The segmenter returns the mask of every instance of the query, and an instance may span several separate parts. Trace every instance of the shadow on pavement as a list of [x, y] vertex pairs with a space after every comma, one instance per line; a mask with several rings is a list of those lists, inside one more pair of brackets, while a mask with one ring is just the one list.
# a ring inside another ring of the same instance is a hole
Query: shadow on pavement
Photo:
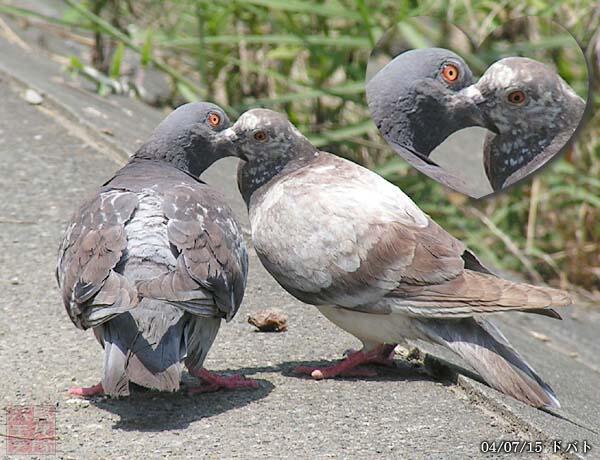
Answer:
[[[158, 392], [146, 389], [131, 383], [131, 394], [128, 398], [114, 399], [103, 397], [89, 399], [90, 403], [100, 409], [119, 415], [120, 419], [114, 424], [112, 428], [128, 431], [138, 431], [147, 432], [185, 429], [194, 421], [223, 413], [230, 410], [242, 407], [248, 404], [266, 397], [275, 388], [272, 383], [263, 379], [256, 379], [261, 387], [257, 389], [248, 389], [232, 391], [221, 391], [210, 393], [188, 395], [187, 388], [197, 383], [190, 378], [184, 378], [180, 391], [173, 393]], [[235, 369], [236, 373], [240, 372], [245, 375], [244, 369]]]

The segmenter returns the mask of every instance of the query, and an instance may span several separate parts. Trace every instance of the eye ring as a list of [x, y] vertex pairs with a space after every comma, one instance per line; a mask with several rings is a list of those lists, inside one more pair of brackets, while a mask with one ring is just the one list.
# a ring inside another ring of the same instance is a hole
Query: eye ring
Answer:
[[255, 140], [259, 141], [260, 142], [265, 142], [268, 138], [268, 133], [267, 135], [266, 131], [260, 130], [258, 131], [256, 131], [253, 136]]
[[209, 125], [213, 128], [215, 128], [219, 126], [222, 120], [222, 118], [219, 114], [215, 112], [212, 112], [208, 114], [207, 120]]
[[510, 104], [521, 106], [522, 105], [526, 102], [527, 98], [525, 92], [521, 90], [516, 90], [511, 92], [507, 94], [507, 99]]
[[458, 67], [456, 65], [448, 63], [443, 66], [441, 73], [442, 77], [446, 82], [451, 83], [455, 82], [459, 77], [460, 75], [460, 71]]

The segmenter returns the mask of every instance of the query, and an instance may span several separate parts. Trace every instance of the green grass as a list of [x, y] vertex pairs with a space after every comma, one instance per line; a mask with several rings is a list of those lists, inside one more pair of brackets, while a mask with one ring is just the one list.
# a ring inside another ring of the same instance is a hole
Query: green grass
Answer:
[[[558, 161], [535, 180], [480, 203], [446, 191], [410, 168], [385, 145], [371, 121], [364, 101], [364, 78], [371, 47], [388, 28], [411, 16], [430, 15], [458, 24], [477, 42], [506, 20], [525, 15], [540, 15], [557, 21], [568, 28], [583, 45], [589, 44], [600, 23], [596, 2], [572, 0], [551, 3], [534, 0], [518, 2], [479, 0], [418, 1], [379, 0], [217, 0], [127, 1], [117, 0], [65, 0], [69, 7], [63, 19], [44, 18], [41, 14], [0, 5], [0, 13], [31, 17], [36, 20], [47, 20], [82, 34], [96, 34], [113, 39], [108, 70], [116, 78], [122, 68], [123, 46], [134, 52], [142, 67], [154, 66], [167, 76], [173, 87], [172, 105], [186, 100], [209, 99], [223, 106], [234, 116], [250, 107], [263, 106], [286, 112], [292, 121], [320, 147], [376, 169], [381, 174], [397, 184], [446, 229], [465, 241], [485, 259], [501, 268], [521, 271], [533, 279], [566, 286], [571, 283], [593, 291], [600, 289], [600, 116], [589, 122], [569, 157]], [[546, 37], [533, 48], [524, 41], [516, 44], [515, 52], [534, 53], [563, 46], [564, 35]], [[443, 32], [404, 24], [402, 34], [414, 46], [427, 44], [431, 35]], [[553, 52], [556, 67], [572, 74], [574, 81], [586, 70], [581, 65], [574, 67], [567, 52]], [[600, 107], [600, 82], [596, 79], [593, 109]], [[485, 62], [472, 55], [468, 61], [478, 73]], [[490, 46], [489, 53], [507, 52]], [[592, 67], [597, 70], [598, 58], [593, 58]]]

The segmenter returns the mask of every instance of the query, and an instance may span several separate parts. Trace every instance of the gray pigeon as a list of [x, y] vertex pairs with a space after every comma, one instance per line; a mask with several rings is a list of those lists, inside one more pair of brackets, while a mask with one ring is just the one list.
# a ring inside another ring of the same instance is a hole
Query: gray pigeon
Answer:
[[479, 105], [487, 126], [492, 128], [496, 133], [488, 133], [484, 149], [484, 163], [486, 174], [495, 192], [522, 179], [545, 164], [565, 146], [571, 138], [582, 118], [585, 108], [585, 103], [551, 67], [531, 59], [519, 57], [510, 57], [498, 61], [490, 66], [476, 84], [462, 91], [463, 95], [469, 97]]
[[236, 376], [228, 377], [216, 376], [201, 367], [216, 336], [222, 319], [229, 321], [236, 314], [243, 297], [247, 275], [247, 251], [239, 225], [222, 197], [199, 179], [200, 174], [218, 159], [231, 154], [228, 144], [223, 142], [222, 133], [231, 124], [220, 107], [208, 103], [185, 104], [173, 112], [158, 126], [150, 138], [110, 180], [79, 208], [67, 228], [59, 251], [57, 278], [67, 312], [75, 325], [82, 329], [93, 328], [96, 337], [104, 348], [104, 367], [101, 383], [92, 387], [70, 389], [71, 394], [86, 396], [104, 393], [113, 396], [129, 395], [129, 382], [164, 391], [177, 391], [184, 362], [190, 373], [204, 382], [196, 391], [209, 391], [221, 388], [256, 387], [256, 382]]
[[570, 297], [564, 291], [512, 282], [495, 276], [481, 264], [475, 255], [422, 212], [401, 190], [366, 168], [317, 149], [282, 115], [265, 109], [255, 109], [244, 113], [227, 133], [244, 162], [238, 171], [239, 189], [248, 206], [254, 247], [264, 266], [283, 288], [300, 300], [314, 305], [330, 320], [362, 341], [363, 349], [350, 354], [339, 364], [322, 369], [299, 368], [317, 379], [365, 373], [354, 367], [366, 363], [392, 363], [390, 354], [398, 342], [419, 339], [445, 346], [462, 357], [494, 388], [530, 405], [538, 407], [558, 407], [559, 403], [553, 391], [522, 358], [495, 326], [481, 316], [498, 312], [523, 311], [561, 318], [552, 308], [570, 304]]

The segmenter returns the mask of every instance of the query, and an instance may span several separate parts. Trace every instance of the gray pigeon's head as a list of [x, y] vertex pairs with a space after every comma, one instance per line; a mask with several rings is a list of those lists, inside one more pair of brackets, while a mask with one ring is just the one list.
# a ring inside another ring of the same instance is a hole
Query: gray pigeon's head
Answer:
[[313, 155], [317, 150], [283, 114], [267, 109], [252, 109], [241, 115], [233, 126], [224, 133], [230, 140], [239, 157], [243, 160], [238, 171], [238, 184], [243, 197], [248, 204], [252, 193], [278, 174], [289, 162], [297, 158]]
[[236, 155], [231, 150], [229, 142], [221, 133], [230, 126], [230, 121], [224, 111], [217, 105], [205, 102], [183, 104], [166, 117], [156, 128], [149, 139], [136, 153], [133, 158], [140, 158], [166, 161], [183, 170], [197, 177], [215, 161], [226, 156]]
[[421, 157], [425, 158], [452, 133], [466, 127], [484, 124], [479, 110], [470, 98], [463, 96], [459, 91], [473, 83], [473, 75], [468, 66], [461, 57], [451, 51], [440, 48], [428, 48], [411, 50], [398, 55], [369, 81], [366, 88], [369, 108], [376, 124], [385, 139], [393, 145], [402, 147]]
[[584, 102], [551, 67], [531, 59], [520, 57], [510, 57], [498, 61], [491, 65], [477, 83], [461, 92], [472, 99], [478, 104], [487, 123], [497, 134], [486, 146], [484, 157], [487, 173], [494, 190], [500, 189], [511, 174], [530, 162], [538, 155], [556, 154], [567, 142], [581, 120], [585, 106]]

